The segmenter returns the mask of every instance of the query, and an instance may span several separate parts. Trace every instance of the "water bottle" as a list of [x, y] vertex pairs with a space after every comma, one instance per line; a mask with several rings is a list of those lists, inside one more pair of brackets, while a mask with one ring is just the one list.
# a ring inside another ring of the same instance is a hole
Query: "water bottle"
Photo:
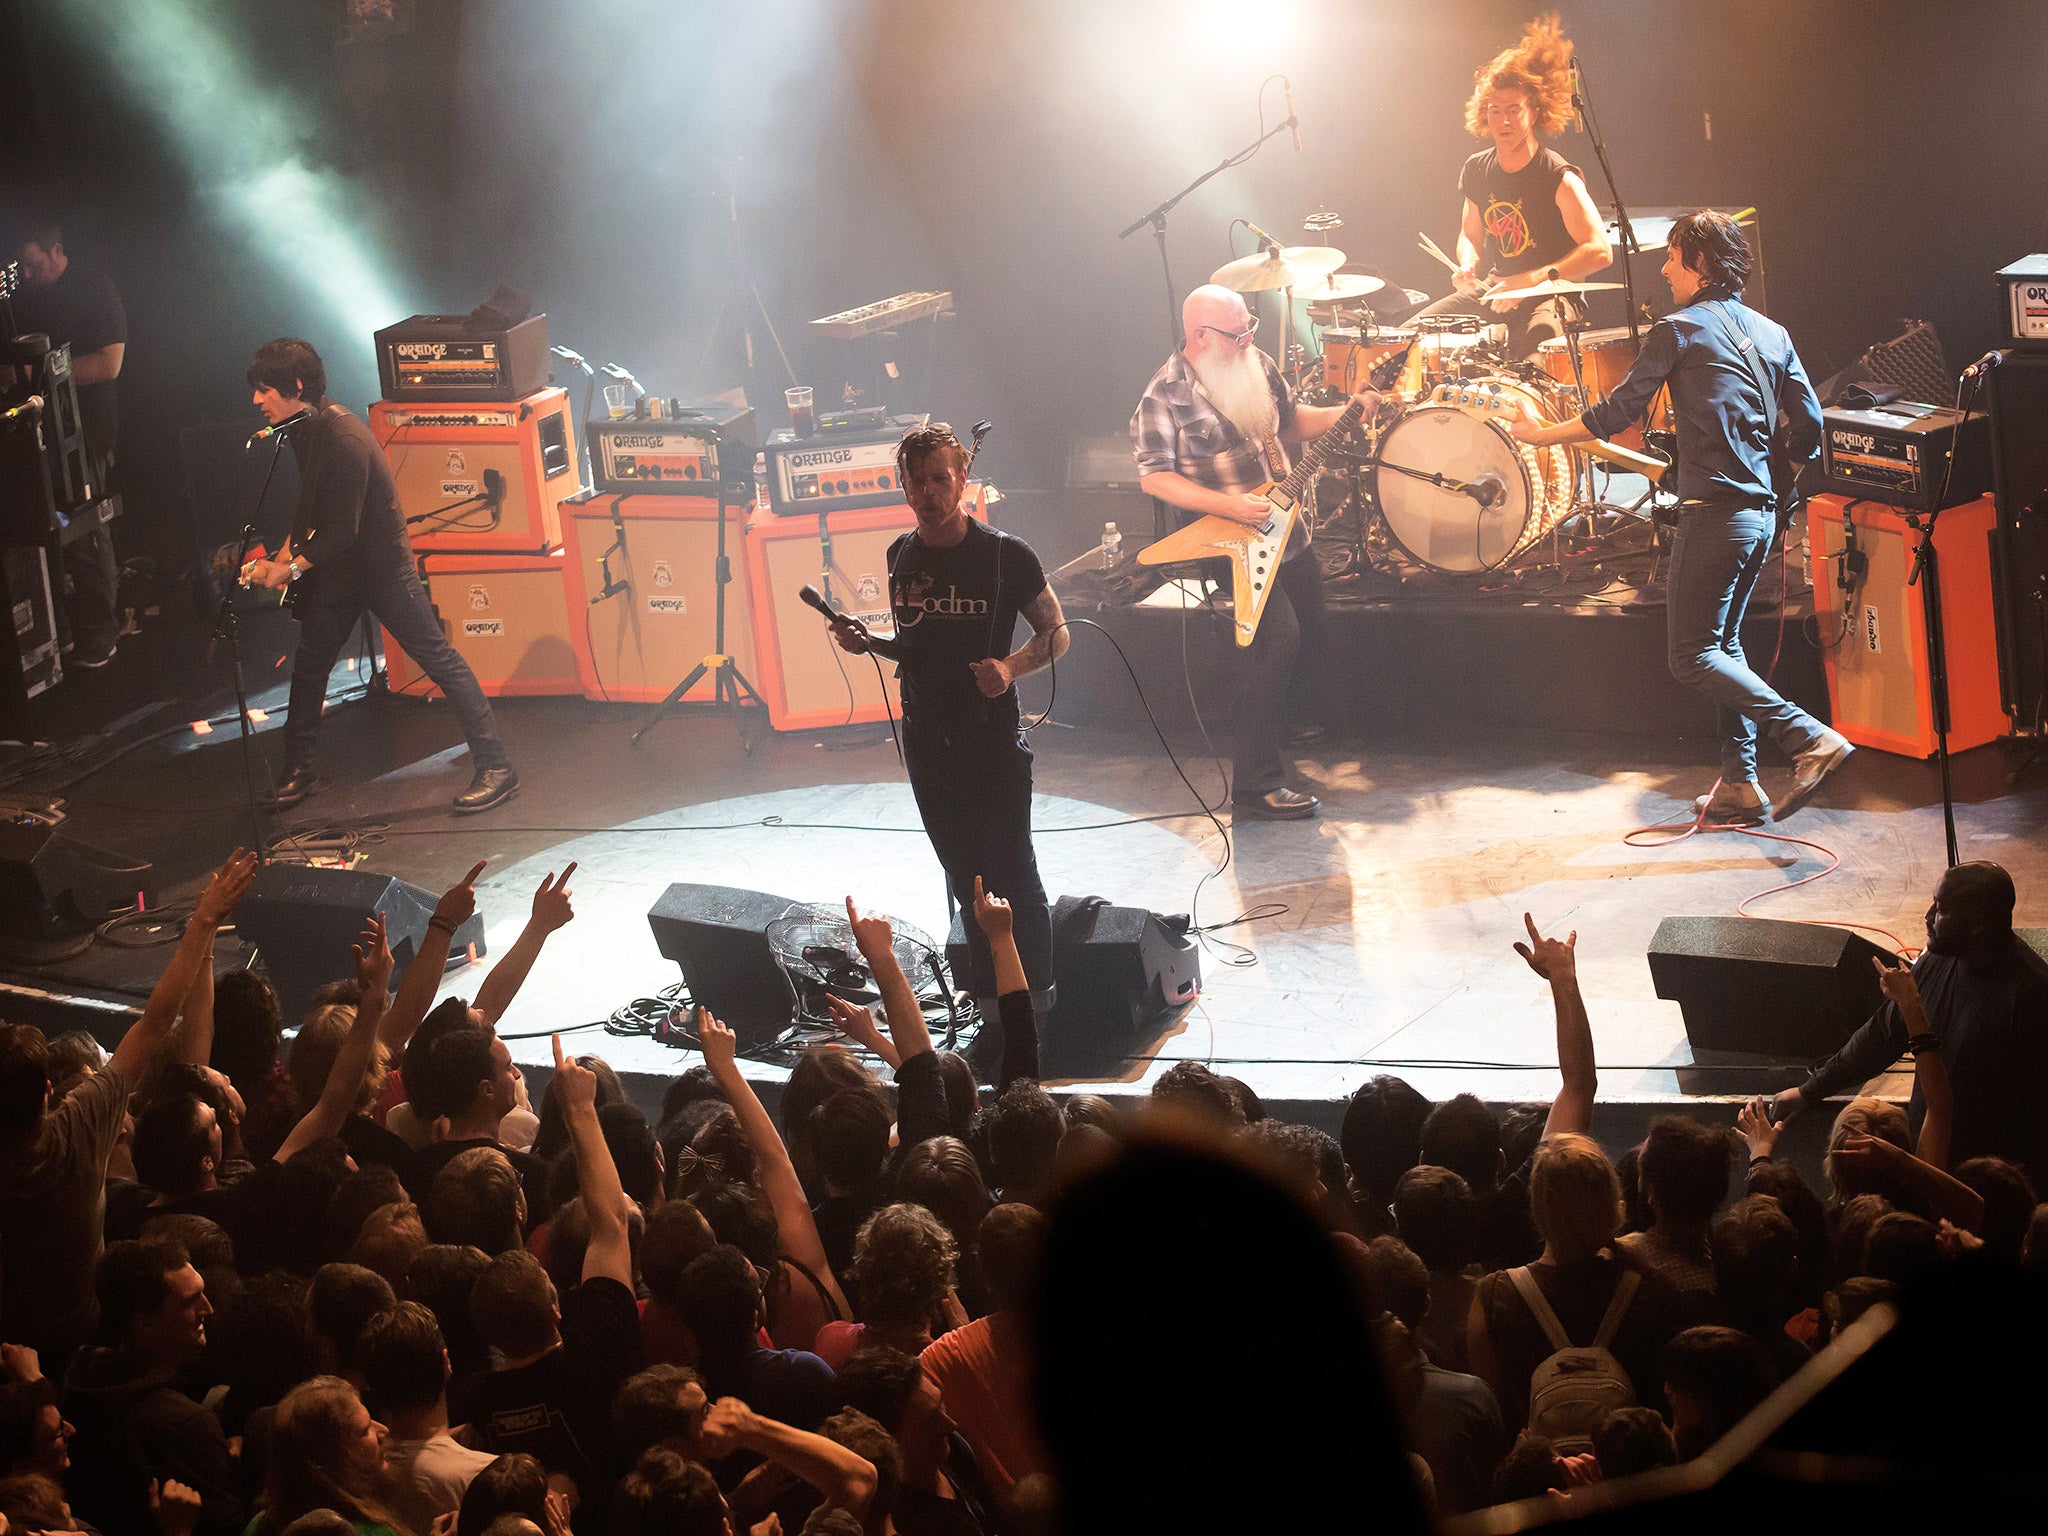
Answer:
[[1103, 570], [1113, 570], [1119, 562], [1122, 537], [1117, 525], [1113, 520], [1105, 523], [1101, 544], [1101, 561]]
[[754, 462], [755, 503], [756, 511], [764, 515], [771, 510], [767, 463], [765, 452], [757, 452]]

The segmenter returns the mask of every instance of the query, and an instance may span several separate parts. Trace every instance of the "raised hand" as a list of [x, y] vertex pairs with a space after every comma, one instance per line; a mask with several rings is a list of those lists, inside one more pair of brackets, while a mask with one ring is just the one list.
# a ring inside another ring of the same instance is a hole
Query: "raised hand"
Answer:
[[836, 1027], [849, 1038], [870, 1049], [874, 1049], [882, 1038], [871, 1009], [851, 1003], [828, 991], [826, 997], [826, 1004]]
[[574, 917], [568, 880], [577, 867], [576, 862], [571, 861], [558, 877], [551, 872], [545, 877], [534, 895], [532, 907], [532, 923], [550, 933], [566, 925]]
[[444, 892], [436, 906], [432, 921], [454, 930], [475, 913], [476, 901], [474, 886], [487, 864], [487, 860], [478, 862], [461, 881]]
[[717, 1399], [710, 1407], [699, 1430], [698, 1443], [702, 1460], [717, 1460], [739, 1448], [740, 1439], [751, 1426], [754, 1416], [751, 1409], [738, 1398], [728, 1396]]
[[1982, 1238], [1969, 1230], [1958, 1227], [1948, 1218], [1942, 1218], [1937, 1229], [1937, 1243], [1940, 1250], [1946, 1257], [1953, 1258], [1980, 1251], [1984, 1246]]
[[383, 915], [373, 913], [368, 919], [354, 947], [356, 978], [363, 996], [385, 997], [395, 962], [387, 940], [386, 921]]
[[551, 1089], [562, 1105], [565, 1114], [579, 1108], [595, 1106], [597, 1075], [565, 1052], [559, 1033], [551, 1036], [554, 1055], [555, 1073]]
[[1768, 1103], [1760, 1094], [1743, 1106], [1738, 1115], [1738, 1130], [1747, 1144], [1751, 1160], [1771, 1157], [1783, 1126], [1772, 1122]]
[[975, 879], [973, 909], [976, 920], [986, 936], [992, 940], [1011, 933], [1013, 928], [1013, 914], [1010, 905], [1005, 899], [985, 890], [983, 879], [977, 875]]
[[736, 1033], [712, 1015], [708, 1008], [698, 1007], [696, 1023], [697, 1033], [706, 1066], [715, 1074], [733, 1070], [737, 1049]]
[[1872, 963], [1878, 975], [1881, 989], [1888, 1000], [1895, 1004], [1908, 1019], [1924, 1019], [1924, 1009], [1911, 966], [1903, 962], [1889, 967], [1882, 956], [1872, 956]]
[[256, 854], [237, 848], [211, 878], [207, 887], [198, 899], [194, 916], [203, 923], [216, 927], [226, 920], [249, 890], [260, 861]]
[[1770, 1117], [1776, 1127], [1781, 1128], [1806, 1108], [1806, 1100], [1798, 1088], [1780, 1091], [1768, 1101]]
[[1563, 941], [1542, 936], [1534, 924], [1532, 915], [1525, 912], [1525, 924], [1531, 941], [1527, 944], [1517, 941], [1512, 947], [1538, 975], [1551, 982], [1575, 978], [1575, 949], [1577, 934], [1575, 930]]
[[196, 1528], [201, 1510], [201, 1497], [196, 1490], [178, 1481], [166, 1479], [160, 1483], [153, 1479], [148, 1490], [149, 1508], [164, 1536], [189, 1536]]
[[877, 916], [862, 918], [850, 894], [845, 900], [849, 923], [857, 946], [865, 956], [871, 959], [878, 953], [893, 952], [893, 929], [887, 917]]

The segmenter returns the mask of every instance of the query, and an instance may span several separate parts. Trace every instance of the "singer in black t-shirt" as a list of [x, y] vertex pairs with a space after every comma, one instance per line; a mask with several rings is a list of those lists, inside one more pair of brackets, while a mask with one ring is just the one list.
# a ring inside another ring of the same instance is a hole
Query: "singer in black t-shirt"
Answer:
[[245, 585], [288, 590], [300, 626], [285, 731], [287, 767], [274, 792], [278, 808], [294, 806], [319, 786], [312, 769], [328, 679], [335, 661], [364, 612], [372, 613], [455, 708], [475, 764], [473, 782], [452, 804], [459, 814], [486, 811], [512, 797], [518, 783], [486, 700], [469, 665], [451, 644], [418, 578], [391, 470], [373, 433], [361, 420], [325, 396], [325, 368], [314, 349], [302, 340], [278, 339], [259, 349], [246, 372], [255, 404], [274, 428], [283, 426], [299, 469], [300, 492], [291, 533], [280, 558], [252, 560], [241, 574]]
[[[1060, 607], [1030, 546], [969, 517], [963, 504], [969, 455], [949, 428], [934, 425], [911, 432], [898, 449], [899, 476], [918, 526], [892, 543], [887, 558], [894, 636], [873, 637], [859, 621], [842, 615], [831, 624], [835, 640], [851, 654], [874, 652], [897, 662], [903, 702], [903, 750], [919, 813], [960, 908], [971, 912], [976, 876], [1013, 907], [1015, 937], [1041, 1018], [1050, 1007], [1052, 985], [1050, 915], [1031, 840], [1032, 751], [1020, 733], [1016, 680], [1049, 666], [1070, 644]], [[983, 1003], [984, 1028], [996, 1018], [994, 967], [985, 938], [971, 917], [964, 923], [970, 950], [969, 992]], [[1028, 622], [1033, 635], [1014, 652], [1009, 648], [1018, 617]]]
[[1571, 47], [1554, 18], [1530, 22], [1520, 43], [1496, 56], [1480, 72], [1465, 111], [1467, 129], [1493, 146], [1469, 157], [1461, 173], [1462, 215], [1457, 251], [1456, 293], [1420, 312], [1424, 315], [1467, 313], [1506, 319], [1512, 356], [1533, 357], [1540, 343], [1579, 323], [1583, 310], [1573, 297], [1516, 298], [1518, 292], [1549, 281], [1583, 281], [1611, 265], [1612, 248], [1579, 168], [1540, 141], [1560, 133], [1573, 121]]

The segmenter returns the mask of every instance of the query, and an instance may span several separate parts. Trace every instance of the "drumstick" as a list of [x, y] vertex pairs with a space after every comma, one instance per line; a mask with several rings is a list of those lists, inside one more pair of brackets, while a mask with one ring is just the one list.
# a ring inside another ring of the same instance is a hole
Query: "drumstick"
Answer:
[[1444, 265], [1455, 274], [1459, 269], [1458, 264], [1445, 254], [1425, 232], [1419, 232], [1420, 248]]

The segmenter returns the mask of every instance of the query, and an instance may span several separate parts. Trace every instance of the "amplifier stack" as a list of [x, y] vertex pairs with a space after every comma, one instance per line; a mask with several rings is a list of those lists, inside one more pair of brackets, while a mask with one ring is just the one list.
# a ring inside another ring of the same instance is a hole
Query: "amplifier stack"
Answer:
[[[549, 384], [546, 316], [515, 314], [493, 303], [468, 316], [416, 315], [376, 333], [375, 346], [384, 398], [371, 406], [369, 420], [391, 467], [423, 584], [450, 642], [470, 665], [486, 695], [578, 693], [581, 684], [562, 587], [561, 503], [580, 492], [579, 457], [568, 393]], [[388, 681], [395, 692], [411, 692], [431, 686], [386, 633], [383, 637]]]

